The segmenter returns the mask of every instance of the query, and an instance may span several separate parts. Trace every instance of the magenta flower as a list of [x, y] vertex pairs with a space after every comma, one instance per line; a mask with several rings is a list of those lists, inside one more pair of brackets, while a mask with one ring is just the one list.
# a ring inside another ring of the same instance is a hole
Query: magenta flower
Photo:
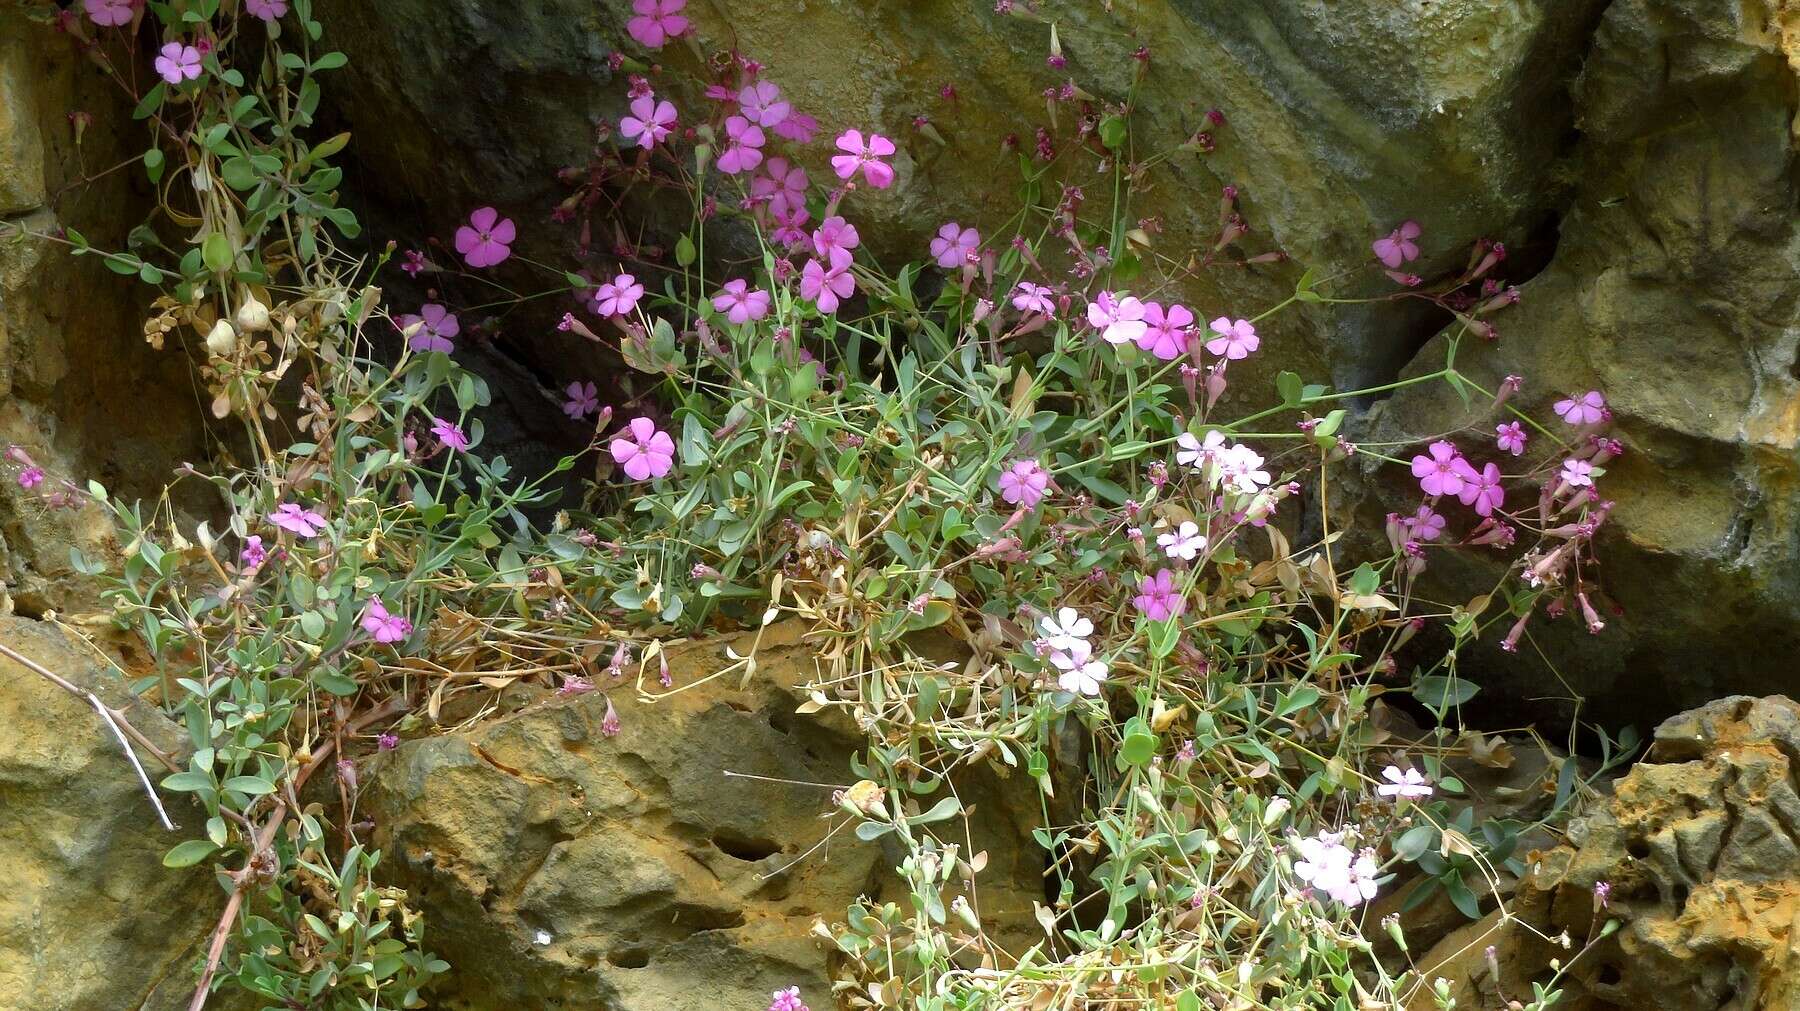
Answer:
[[669, 38], [677, 37], [687, 31], [689, 24], [688, 19], [678, 13], [686, 6], [686, 0], [633, 0], [633, 9], [636, 14], [627, 24], [627, 30], [631, 37], [650, 50], [660, 49]]
[[1087, 318], [1090, 325], [1101, 332], [1102, 339], [1116, 345], [1136, 342], [1142, 338], [1147, 329], [1145, 304], [1135, 297], [1128, 295], [1121, 297], [1110, 291], [1101, 291], [1087, 307]]
[[1428, 455], [1421, 454], [1414, 457], [1411, 464], [1412, 474], [1419, 479], [1423, 491], [1429, 495], [1456, 495], [1463, 489], [1464, 480], [1455, 465], [1462, 458], [1454, 445], [1447, 441], [1436, 441], [1428, 447]]
[[566, 389], [568, 399], [562, 406], [564, 413], [573, 420], [578, 420], [599, 410], [599, 404], [596, 385], [592, 382], [575, 381], [570, 383]]
[[1410, 530], [1414, 538], [1421, 541], [1435, 540], [1442, 534], [1447, 525], [1445, 517], [1433, 510], [1429, 504], [1422, 504], [1413, 516], [1402, 519], [1402, 524]]
[[1261, 342], [1253, 324], [1247, 319], [1232, 320], [1223, 316], [1211, 321], [1210, 328], [1217, 336], [1207, 341], [1205, 347], [1209, 353], [1231, 360], [1241, 360], [1258, 350]]
[[843, 248], [833, 248], [829, 254], [829, 270], [816, 258], [808, 261], [802, 272], [800, 288], [802, 297], [815, 302], [820, 312], [828, 314], [835, 313], [842, 299], [850, 297], [855, 290], [855, 280], [849, 269], [852, 263], [852, 254]]
[[1138, 346], [1164, 361], [1172, 361], [1182, 356], [1187, 350], [1187, 339], [1194, 321], [1193, 313], [1181, 304], [1172, 304], [1165, 310], [1159, 302], [1144, 302], [1143, 316], [1147, 329], [1137, 340]]
[[847, 251], [857, 248], [860, 244], [860, 236], [855, 226], [849, 224], [840, 216], [834, 216], [824, 220], [812, 236], [813, 248], [819, 257], [829, 257], [836, 251]]
[[1564, 461], [1559, 475], [1563, 481], [1572, 487], [1592, 486], [1594, 467], [1590, 461], [1576, 458], [1569, 458]]
[[154, 67], [162, 78], [171, 85], [180, 85], [186, 80], [196, 80], [201, 74], [201, 55], [196, 47], [178, 42], [164, 44], [154, 62]]
[[1607, 413], [1607, 404], [1601, 392], [1597, 390], [1590, 390], [1583, 394], [1558, 401], [1554, 405], [1555, 412], [1567, 423], [1574, 426], [1594, 424], [1603, 420]]
[[677, 122], [676, 109], [667, 99], [659, 102], [649, 94], [631, 101], [630, 114], [622, 118], [620, 125], [621, 135], [645, 149], [652, 148], [669, 136]]
[[610, 443], [611, 454], [631, 479], [639, 481], [661, 477], [669, 473], [673, 466], [674, 444], [669, 435], [658, 430], [651, 418], [637, 417], [630, 421], [626, 432], [622, 433]]
[[1051, 299], [1052, 292], [1050, 288], [1030, 282], [1020, 281], [1014, 290], [1012, 297], [1012, 305], [1021, 312], [1028, 313], [1036, 312], [1052, 318], [1055, 314], [1055, 306]]
[[720, 293], [714, 296], [712, 303], [715, 310], [725, 314], [730, 323], [739, 324], [762, 319], [767, 315], [770, 305], [770, 294], [763, 289], [749, 289], [747, 280], [735, 279], [726, 283]]
[[740, 90], [737, 99], [741, 112], [749, 121], [772, 129], [788, 117], [791, 110], [790, 104], [782, 99], [779, 87], [770, 81], [759, 81]]
[[1494, 463], [1488, 462], [1480, 472], [1459, 457], [1456, 463], [1456, 471], [1463, 481], [1463, 486], [1457, 494], [1464, 505], [1471, 505], [1478, 516], [1487, 517], [1502, 506], [1504, 501], [1504, 490], [1501, 485], [1501, 472]]
[[494, 207], [483, 207], [472, 212], [468, 225], [458, 227], [454, 237], [455, 247], [469, 265], [478, 268], [491, 267], [507, 259], [510, 254], [510, 244], [516, 239], [516, 229], [512, 220], [500, 218]]
[[736, 174], [753, 169], [762, 161], [761, 148], [766, 140], [763, 130], [743, 117], [734, 115], [727, 119], [725, 125], [727, 143], [717, 162], [720, 171], [726, 174]]
[[955, 269], [973, 261], [979, 248], [980, 238], [978, 231], [972, 227], [963, 227], [953, 221], [940, 227], [936, 237], [930, 241], [930, 252], [939, 267], [948, 270]]
[[790, 110], [790, 114], [773, 127], [774, 132], [779, 136], [800, 144], [810, 143], [819, 125], [815, 117]]
[[28, 466], [20, 471], [16, 479], [21, 488], [30, 489], [40, 486], [46, 480], [46, 472], [39, 466]]
[[433, 417], [434, 423], [430, 430], [443, 444], [452, 450], [460, 452], [467, 450], [471, 444], [467, 436], [459, 425], [446, 419]]
[[271, 22], [285, 16], [289, 7], [287, 0], [245, 0], [244, 9], [252, 15], [266, 22]]
[[135, 3], [131, 0], [84, 0], [83, 4], [85, 11], [94, 24], [101, 26], [118, 26], [128, 24], [133, 16]]
[[1423, 231], [1417, 221], [1407, 220], [1385, 237], [1375, 240], [1372, 244], [1372, 249], [1376, 257], [1388, 268], [1396, 269], [1418, 257], [1420, 252], [1415, 241]]
[[384, 732], [378, 736], [377, 741], [378, 750], [383, 751], [390, 751], [398, 747], [399, 741], [398, 735], [390, 731]]
[[791, 246], [806, 242], [808, 235], [804, 227], [810, 216], [802, 204], [790, 204], [784, 196], [778, 194], [770, 201], [770, 209], [775, 221], [776, 227], [771, 234], [772, 240], [783, 246]]
[[453, 339], [460, 334], [460, 325], [457, 316], [448, 312], [444, 306], [436, 303], [427, 303], [422, 305], [418, 314], [402, 314], [396, 321], [402, 332], [413, 330], [408, 342], [409, 347], [416, 352], [439, 352], [448, 354], [454, 351]]
[[1155, 621], [1167, 620], [1184, 613], [1187, 602], [1175, 587], [1175, 576], [1168, 568], [1162, 568], [1153, 576], [1144, 576], [1139, 585], [1139, 592], [1133, 599], [1133, 604], [1149, 619]]
[[860, 169], [870, 185], [879, 189], [887, 188], [895, 180], [893, 167], [878, 159], [895, 154], [896, 148], [892, 141], [881, 135], [871, 133], [866, 141], [860, 131], [850, 128], [834, 141], [837, 149], [846, 153], [832, 156], [831, 163], [838, 178], [848, 180]]
[[253, 570], [259, 568], [266, 559], [266, 551], [262, 538], [258, 535], [252, 535], [246, 538], [245, 543], [240, 552], [240, 562], [246, 570]]
[[268, 515], [268, 520], [278, 527], [305, 538], [317, 537], [327, 526], [327, 520], [315, 511], [306, 509], [294, 503], [281, 503], [274, 512]]
[[1528, 439], [1528, 434], [1520, 422], [1515, 421], [1496, 426], [1496, 441], [1498, 448], [1515, 456], [1521, 456], [1525, 450]]
[[1015, 460], [999, 477], [998, 484], [1002, 499], [1009, 503], [1027, 509], [1034, 509], [1045, 495], [1050, 479], [1049, 475], [1035, 459]]
[[644, 286], [636, 281], [632, 274], [620, 274], [611, 281], [603, 283], [597, 288], [590, 301], [590, 309], [603, 318], [628, 315], [633, 311], [644, 293]]
[[416, 278], [420, 273], [425, 271], [429, 265], [423, 253], [418, 250], [405, 250], [404, 257], [400, 268], [410, 277]]
[[802, 1002], [799, 987], [793, 986], [772, 992], [772, 999], [767, 1011], [809, 1011], [807, 1005]]
[[396, 615], [389, 612], [380, 597], [371, 597], [360, 623], [364, 631], [378, 643], [389, 644], [404, 641], [413, 631], [413, 624], [402, 615]]
[[765, 174], [752, 180], [751, 193], [754, 198], [768, 201], [771, 213], [779, 216], [780, 210], [776, 205], [777, 200], [783, 202], [786, 207], [804, 208], [808, 178], [804, 169], [797, 165], [791, 165], [786, 158], [775, 157], [767, 160], [763, 166]]

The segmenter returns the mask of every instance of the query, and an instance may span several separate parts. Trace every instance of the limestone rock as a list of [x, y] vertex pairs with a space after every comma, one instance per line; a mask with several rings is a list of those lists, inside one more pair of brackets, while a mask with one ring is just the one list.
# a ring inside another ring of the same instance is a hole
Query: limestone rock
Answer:
[[[432, 947], [454, 966], [440, 997], [449, 1008], [565, 1007], [673, 1010], [765, 1006], [773, 990], [797, 984], [814, 1008], [830, 1007], [827, 952], [809, 932], [816, 921], [840, 920], [857, 895], [881, 890], [896, 859], [882, 848], [856, 840], [831, 795], [848, 784], [850, 755], [863, 741], [846, 722], [796, 715], [793, 687], [814, 673], [796, 625], [766, 629], [754, 678], [740, 688], [736, 672], [646, 706], [628, 683], [610, 690], [622, 724], [614, 737], [600, 727], [608, 703], [599, 693], [567, 698], [545, 696], [466, 730], [407, 743], [371, 763], [359, 811], [374, 818], [385, 869], [426, 913]], [[997, 921], [1030, 922], [1030, 898], [1042, 896], [1043, 856], [992, 789], [977, 788], [963, 800], [981, 809], [972, 822], [977, 847], [990, 853], [977, 908]], [[672, 647], [669, 664], [677, 686], [693, 684], [725, 665], [718, 642]], [[745, 653], [753, 635], [734, 640]]]
[[[4, 657], [0, 660], [0, 830], [0, 1007], [57, 1011], [162, 1011], [185, 1006], [193, 988], [193, 967], [224, 900], [205, 867], [176, 872], [161, 866], [162, 854], [187, 835], [164, 830], [119, 744], [89, 705]], [[46, 623], [0, 616], [0, 640], [129, 714], [133, 725], [166, 750], [180, 752], [187, 735], [149, 707], [132, 701], [117, 677], [99, 664], [88, 649]], [[172, 804], [170, 814], [191, 835], [194, 813]], [[161, 767], [142, 757], [154, 778]]]

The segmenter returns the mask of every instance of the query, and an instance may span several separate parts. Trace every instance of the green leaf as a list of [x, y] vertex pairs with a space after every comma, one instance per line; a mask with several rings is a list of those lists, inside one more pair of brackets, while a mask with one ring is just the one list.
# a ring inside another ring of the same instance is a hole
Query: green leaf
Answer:
[[165, 854], [162, 861], [164, 866], [170, 868], [182, 868], [195, 865], [219, 849], [214, 843], [204, 839], [183, 841]]
[[1180, 641], [1182, 628], [1176, 619], [1147, 622], [1147, 633], [1153, 656], [1157, 658], [1165, 658], [1172, 653]]
[[695, 244], [688, 235], [684, 234], [677, 241], [675, 253], [678, 266], [686, 267], [692, 264], [696, 258]]
[[858, 824], [855, 833], [860, 840], [867, 841], [872, 841], [893, 830], [893, 826], [885, 823], [869, 821]]
[[318, 688], [336, 696], [345, 697], [355, 695], [360, 687], [356, 681], [338, 672], [322, 668], [314, 671], [312, 681]]
[[1431, 824], [1418, 824], [1402, 834], [1395, 843], [1395, 853], [1408, 862], [1415, 861], [1430, 848], [1435, 838], [1437, 830]]
[[191, 792], [214, 788], [213, 778], [207, 773], [190, 770], [171, 774], [161, 781], [161, 786], [165, 789], [178, 792]]
[[1303, 393], [1303, 381], [1299, 375], [1290, 371], [1283, 371], [1278, 375], [1276, 385], [1285, 405], [1290, 407], [1298, 405], [1301, 401]]
[[203, 261], [208, 270], [221, 274], [230, 268], [233, 260], [233, 254], [229, 243], [223, 234], [215, 232], [207, 235], [201, 245]]
[[166, 89], [165, 83], [159, 82], [148, 91], [133, 110], [132, 116], [133, 120], [146, 118], [158, 110], [162, 103]]
[[148, 179], [153, 184], [159, 181], [162, 176], [166, 158], [159, 148], [153, 147], [145, 152], [142, 159]]
[[232, 189], [241, 191], [250, 189], [257, 185], [258, 181], [257, 173], [249, 160], [243, 157], [235, 157], [226, 160], [221, 167], [220, 174], [223, 179]]
[[220, 787], [225, 790], [253, 795], [264, 795], [273, 794], [276, 790], [275, 785], [266, 778], [255, 776], [235, 776], [225, 780]]
[[1098, 129], [1100, 138], [1106, 148], [1116, 150], [1122, 145], [1128, 133], [1128, 123], [1124, 117], [1113, 113], [1103, 118]]
[[1420, 703], [1436, 711], [1442, 711], [1468, 702], [1479, 692], [1480, 686], [1462, 678], [1434, 675], [1416, 678], [1410, 690]]
[[312, 71], [326, 71], [340, 68], [346, 65], [348, 61], [347, 55], [340, 51], [334, 51], [325, 54], [312, 64]]
[[962, 812], [962, 806], [956, 797], [950, 796], [942, 799], [924, 814], [908, 817], [907, 822], [912, 825], [928, 824], [946, 820]]

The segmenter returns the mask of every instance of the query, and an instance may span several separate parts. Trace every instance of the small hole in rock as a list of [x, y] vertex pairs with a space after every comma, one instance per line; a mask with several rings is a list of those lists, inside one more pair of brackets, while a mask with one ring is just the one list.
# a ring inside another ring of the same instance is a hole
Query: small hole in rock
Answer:
[[1602, 985], [1611, 986], [1617, 985], [1622, 979], [1622, 974], [1617, 967], [1609, 963], [1601, 964], [1596, 977], [1596, 982]]
[[1650, 850], [1646, 842], [1641, 839], [1632, 839], [1627, 844], [1627, 851], [1629, 855], [1636, 859], [1644, 859], [1648, 858], [1650, 854]]
[[714, 834], [712, 840], [715, 846], [722, 852], [737, 859], [749, 862], [759, 861], [782, 851], [780, 845], [769, 839], [744, 835], [728, 830], [722, 830]]
[[616, 967], [633, 969], [647, 967], [650, 962], [650, 952], [648, 948], [639, 946], [627, 946], [609, 951], [606, 956], [607, 962]]

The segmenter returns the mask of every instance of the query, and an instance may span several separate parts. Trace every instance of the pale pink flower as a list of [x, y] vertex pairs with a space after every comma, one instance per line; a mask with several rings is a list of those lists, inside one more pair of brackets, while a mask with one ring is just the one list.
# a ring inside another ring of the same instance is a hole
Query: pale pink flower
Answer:
[[1020, 281], [1013, 291], [1012, 304], [1016, 310], [1027, 313], [1040, 313], [1047, 317], [1055, 317], [1055, 306], [1051, 298], [1052, 290], [1045, 286], [1026, 281]]
[[852, 255], [847, 249], [833, 248], [829, 255], [829, 268], [817, 258], [808, 261], [802, 272], [800, 290], [802, 297], [813, 301], [821, 313], [835, 314], [842, 300], [849, 297], [855, 292], [855, 279], [849, 268], [852, 263]]
[[763, 163], [764, 173], [751, 181], [751, 193], [753, 197], [769, 201], [771, 213], [779, 215], [776, 201], [783, 201], [788, 208], [796, 207], [804, 209], [807, 187], [809, 182], [807, 174], [802, 167], [790, 164], [786, 158], [772, 157]]
[[1390, 765], [1383, 770], [1382, 777], [1388, 782], [1378, 785], [1377, 792], [1382, 796], [1398, 798], [1422, 798], [1431, 796], [1434, 791], [1424, 775], [1419, 770], [1410, 768], [1403, 771], [1396, 766]]
[[686, 0], [633, 0], [633, 9], [636, 15], [627, 23], [627, 30], [631, 37], [647, 48], [653, 50], [660, 49], [669, 38], [677, 37], [688, 30], [689, 20], [679, 13], [686, 7]]
[[317, 512], [291, 503], [281, 503], [267, 518], [276, 526], [302, 537], [309, 538], [318, 536], [327, 526], [327, 520]]
[[1035, 508], [1045, 495], [1051, 477], [1034, 458], [1015, 460], [999, 477], [998, 482], [1001, 498], [1008, 503], [1027, 509]]
[[746, 280], [734, 279], [725, 284], [722, 291], [713, 298], [712, 303], [715, 310], [725, 314], [730, 323], [739, 324], [762, 319], [767, 315], [770, 305], [770, 294], [763, 289], [750, 289]]
[[610, 281], [599, 285], [590, 301], [590, 309], [603, 318], [628, 315], [634, 311], [645, 290], [632, 274], [621, 274]]
[[1375, 880], [1379, 875], [1379, 867], [1368, 850], [1359, 855], [1344, 846], [1342, 833], [1321, 832], [1318, 836], [1311, 838], [1297, 838], [1292, 842], [1299, 858], [1294, 864], [1295, 876], [1347, 906], [1354, 906], [1373, 898], [1377, 891]]
[[1388, 268], [1396, 269], [1418, 257], [1420, 252], [1415, 241], [1423, 231], [1417, 221], [1407, 220], [1385, 237], [1375, 240], [1372, 244], [1372, 249], [1377, 258]]
[[1173, 361], [1186, 353], [1187, 339], [1194, 321], [1193, 313], [1181, 304], [1172, 304], [1166, 309], [1157, 301], [1144, 302], [1143, 318], [1147, 329], [1137, 340], [1138, 346], [1163, 361]]
[[652, 95], [646, 95], [631, 101], [630, 114], [622, 118], [620, 125], [621, 135], [645, 149], [653, 148], [672, 133], [677, 121], [677, 115], [674, 105], [667, 100], [657, 101]]
[[1224, 357], [1229, 360], [1242, 360], [1259, 349], [1260, 341], [1254, 326], [1249, 320], [1243, 319], [1232, 320], [1222, 316], [1211, 321], [1210, 328], [1217, 336], [1206, 342], [1206, 350], [1213, 355]]
[[1072, 607], [1061, 607], [1055, 615], [1045, 615], [1039, 619], [1038, 626], [1044, 644], [1052, 650], [1072, 650], [1078, 645], [1086, 645], [1087, 639], [1094, 631], [1094, 624]]
[[1554, 405], [1555, 413], [1570, 425], [1579, 426], [1598, 423], [1606, 417], [1607, 405], [1604, 397], [1599, 390], [1590, 390], [1585, 393], [1558, 401]]
[[814, 251], [821, 257], [829, 257], [837, 250], [848, 251], [857, 248], [860, 244], [860, 236], [855, 226], [850, 224], [841, 216], [834, 216], [825, 219], [813, 234], [812, 241]]
[[395, 321], [403, 333], [416, 326], [408, 340], [408, 346], [416, 352], [439, 352], [448, 354], [454, 351], [453, 339], [460, 334], [460, 324], [456, 315], [448, 312], [444, 306], [435, 302], [422, 305], [418, 314], [403, 314]]
[[819, 125], [816, 118], [799, 112], [790, 110], [789, 114], [772, 128], [777, 135], [800, 144], [810, 143]]
[[1103, 340], [1116, 345], [1136, 342], [1145, 334], [1148, 325], [1145, 321], [1146, 305], [1134, 296], [1127, 295], [1121, 296], [1109, 291], [1102, 291], [1089, 303], [1086, 314], [1089, 325], [1100, 331]]
[[155, 68], [164, 81], [172, 85], [181, 85], [184, 81], [197, 79], [202, 72], [201, 55], [196, 47], [178, 42], [170, 42], [162, 46], [154, 62]]
[[761, 148], [767, 141], [762, 129], [742, 116], [733, 115], [726, 120], [725, 127], [727, 138], [726, 145], [717, 162], [720, 171], [726, 174], [736, 174], [754, 169], [763, 159]]
[[1243, 494], [1253, 495], [1270, 483], [1272, 475], [1263, 468], [1264, 458], [1245, 444], [1233, 444], [1218, 456], [1219, 473], [1228, 486]]
[[254, 570], [260, 567], [266, 559], [266, 550], [262, 538], [258, 535], [251, 535], [245, 539], [245, 543], [240, 552], [240, 562], [246, 570]]
[[1471, 506], [1478, 516], [1488, 517], [1504, 503], [1504, 489], [1501, 484], [1502, 476], [1498, 467], [1492, 462], [1485, 464], [1483, 470], [1479, 471], [1459, 457], [1456, 469], [1464, 484], [1457, 494], [1463, 504]]
[[592, 382], [573, 381], [567, 386], [565, 391], [568, 398], [562, 405], [563, 412], [573, 420], [579, 420], [598, 411], [599, 407], [598, 392], [596, 385]]
[[274, 21], [287, 14], [289, 6], [287, 0], [245, 0], [244, 8], [249, 14], [267, 22]]
[[1176, 459], [1178, 464], [1188, 466], [1197, 471], [1204, 471], [1208, 465], [1219, 459], [1227, 449], [1226, 438], [1222, 431], [1214, 429], [1207, 432], [1204, 443], [1192, 434], [1184, 431], [1178, 435]]
[[1175, 585], [1175, 575], [1165, 567], [1152, 576], [1143, 576], [1139, 584], [1139, 593], [1133, 597], [1133, 603], [1149, 620], [1164, 621], [1184, 613], [1187, 602]]
[[1498, 448], [1516, 457], [1524, 453], [1528, 439], [1528, 434], [1520, 422], [1515, 421], [1496, 426], [1496, 443]]
[[947, 270], [953, 270], [971, 262], [980, 246], [980, 237], [978, 231], [971, 227], [964, 227], [953, 221], [941, 226], [936, 237], [930, 241], [930, 252], [938, 266]]
[[1594, 467], [1590, 461], [1577, 458], [1569, 458], [1564, 461], [1559, 475], [1563, 481], [1572, 487], [1581, 487], [1592, 486]]
[[1074, 694], [1097, 696], [1108, 674], [1108, 665], [1092, 656], [1091, 645], [1085, 640], [1076, 640], [1068, 649], [1055, 651], [1049, 657], [1051, 664], [1059, 670], [1058, 687], [1062, 690]]
[[1157, 544], [1169, 558], [1192, 562], [1207, 546], [1208, 538], [1201, 534], [1198, 524], [1191, 520], [1181, 522], [1178, 527], [1157, 537]]
[[510, 244], [516, 239], [516, 227], [510, 218], [500, 218], [494, 207], [481, 207], [471, 213], [469, 224], [459, 227], [454, 236], [455, 247], [469, 265], [478, 268], [491, 267], [507, 259], [510, 254]]
[[389, 644], [404, 641], [413, 631], [413, 624], [402, 615], [396, 615], [389, 612], [380, 597], [371, 597], [361, 621], [361, 628], [378, 643]]
[[894, 179], [894, 169], [880, 159], [895, 154], [896, 148], [892, 141], [879, 134], [870, 134], [866, 141], [860, 131], [850, 128], [836, 139], [835, 146], [845, 153], [831, 157], [831, 162], [836, 175], [841, 179], [849, 180], [860, 168], [871, 186], [880, 189], [889, 187]]
[[650, 417], [636, 417], [629, 422], [627, 431], [621, 434], [610, 443], [610, 451], [615, 461], [621, 465], [629, 478], [640, 481], [663, 477], [673, 469], [674, 443], [668, 434], [658, 430]]
[[779, 87], [770, 81], [760, 81], [742, 88], [736, 97], [744, 118], [763, 127], [773, 128], [787, 118], [791, 109], [790, 104], [782, 99]]
[[1465, 481], [1454, 465], [1462, 458], [1453, 443], [1440, 440], [1429, 445], [1427, 454], [1416, 455], [1411, 462], [1411, 473], [1419, 479], [1423, 491], [1429, 495], [1456, 495], [1462, 490]]
[[83, 4], [85, 11], [94, 24], [101, 26], [121, 26], [129, 23], [133, 17], [135, 5], [134, 0], [84, 0]]
[[459, 425], [446, 419], [434, 417], [432, 426], [430, 430], [444, 445], [454, 451], [461, 452], [467, 450], [471, 444], [467, 436]]

